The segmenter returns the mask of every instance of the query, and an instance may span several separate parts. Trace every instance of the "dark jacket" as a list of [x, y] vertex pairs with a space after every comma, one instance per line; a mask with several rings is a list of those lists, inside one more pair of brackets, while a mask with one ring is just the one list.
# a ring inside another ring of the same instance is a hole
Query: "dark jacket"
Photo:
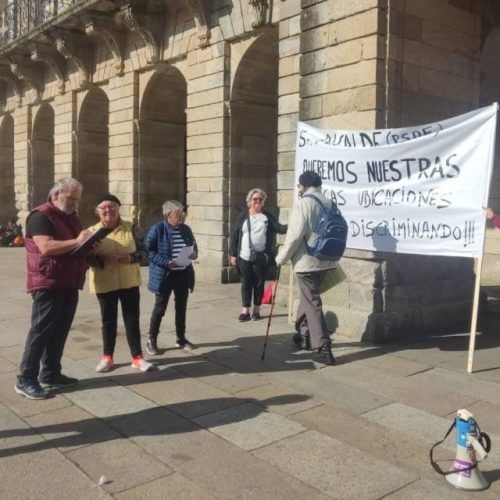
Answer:
[[[87, 266], [85, 257], [81, 258], [73, 257], [68, 253], [60, 255], [42, 255], [31, 236], [27, 236], [25, 240], [27, 255], [27, 291], [31, 292], [41, 289], [82, 289], [85, 281], [85, 274]], [[82, 230], [81, 223], [76, 213], [67, 214], [57, 209], [52, 203], [48, 202], [32, 210], [28, 218], [35, 212], [40, 212], [46, 216], [54, 229], [54, 239], [64, 241], [76, 238]]]
[[[273, 248], [275, 244], [276, 234], [285, 234], [287, 230], [287, 225], [281, 225], [272, 214], [265, 210], [261, 212], [267, 216], [268, 220], [266, 236], [266, 245], [265, 250], [269, 255], [274, 256]], [[248, 217], [248, 210], [242, 214], [230, 236], [229, 253], [231, 257], [239, 257], [242, 238], [242, 229]]]
[[[149, 274], [148, 289], [152, 292], [156, 294], [162, 293], [167, 278], [170, 272], [168, 264], [172, 258], [173, 250], [173, 241], [172, 236], [173, 228], [165, 221], [161, 221], [150, 228], [146, 237], [145, 246], [148, 252], [149, 262]], [[198, 248], [193, 234], [190, 228], [185, 224], [181, 224], [178, 229], [187, 246], [194, 245], [194, 252], [198, 255]], [[190, 283], [189, 287], [193, 292], [195, 281], [195, 275], [193, 265], [187, 267], [190, 277]]]

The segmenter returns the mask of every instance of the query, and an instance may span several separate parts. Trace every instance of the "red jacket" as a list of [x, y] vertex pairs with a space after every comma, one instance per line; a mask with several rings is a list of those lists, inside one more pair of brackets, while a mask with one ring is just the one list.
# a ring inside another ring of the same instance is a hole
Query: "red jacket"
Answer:
[[[76, 258], [71, 256], [69, 252], [61, 255], [42, 255], [31, 236], [26, 236], [25, 245], [27, 253], [27, 289], [29, 293], [41, 289], [68, 289], [83, 288], [87, 266], [85, 258]], [[28, 218], [35, 212], [40, 212], [47, 217], [54, 229], [54, 239], [63, 241], [76, 238], [82, 229], [81, 223], [76, 213], [66, 214], [58, 209], [48, 202], [32, 210]]]

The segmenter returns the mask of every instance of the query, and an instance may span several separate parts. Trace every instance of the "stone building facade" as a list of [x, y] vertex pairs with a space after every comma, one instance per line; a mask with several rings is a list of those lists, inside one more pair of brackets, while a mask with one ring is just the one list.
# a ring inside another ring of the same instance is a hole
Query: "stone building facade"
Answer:
[[[495, 0], [17, 0], [0, 0], [0, 219], [14, 216], [23, 221], [31, 208], [43, 201], [54, 179], [68, 175], [76, 176], [85, 186], [80, 211], [84, 221], [91, 223], [96, 197], [109, 190], [122, 200], [124, 217], [135, 220], [143, 230], [160, 217], [162, 201], [171, 197], [184, 202], [201, 250], [196, 272], [203, 279], [226, 283], [232, 276], [227, 254], [228, 236], [249, 189], [259, 185], [269, 193], [268, 204], [285, 223], [293, 202], [293, 174], [296, 123], [299, 119], [316, 126], [348, 129], [396, 127], [436, 121], [499, 99], [500, 9]], [[331, 323], [337, 324], [340, 331], [355, 337], [381, 341], [392, 338], [465, 325], [470, 307], [473, 275], [471, 261], [353, 251], [342, 261], [349, 279], [325, 296]], [[500, 209], [500, 178], [495, 174], [492, 185], [492, 207]]]

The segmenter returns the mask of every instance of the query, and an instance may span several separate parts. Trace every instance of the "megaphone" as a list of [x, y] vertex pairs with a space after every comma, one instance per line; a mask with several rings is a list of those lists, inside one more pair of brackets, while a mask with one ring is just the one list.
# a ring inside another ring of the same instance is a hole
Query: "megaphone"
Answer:
[[[478, 423], [473, 417], [472, 413], [465, 409], [460, 409], [457, 413], [455, 420], [442, 441], [435, 444], [432, 448], [430, 454], [431, 464], [437, 472], [445, 476], [446, 481], [456, 488], [471, 491], [478, 491], [486, 489], [491, 485], [479, 470], [477, 459], [482, 460], [486, 459], [491, 447], [491, 441], [488, 435], [480, 430]], [[456, 431], [456, 455], [451, 470], [447, 472], [443, 472], [433, 460], [433, 451], [435, 447], [443, 442], [454, 428]]]

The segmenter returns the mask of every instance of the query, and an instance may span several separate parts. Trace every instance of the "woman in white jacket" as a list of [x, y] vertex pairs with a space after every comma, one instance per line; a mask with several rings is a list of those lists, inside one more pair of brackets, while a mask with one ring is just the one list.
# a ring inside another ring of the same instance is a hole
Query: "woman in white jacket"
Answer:
[[323, 196], [321, 190], [322, 179], [315, 172], [306, 171], [299, 178], [299, 193], [301, 198], [293, 208], [284, 245], [280, 249], [276, 259], [276, 264], [281, 265], [290, 260], [297, 277], [300, 293], [300, 301], [297, 313], [297, 326], [304, 334], [308, 330], [312, 347], [315, 351], [313, 357], [316, 361], [330, 365], [335, 362], [331, 349], [331, 341], [324, 316], [319, 288], [327, 270], [336, 267], [336, 262], [319, 260], [308, 253], [307, 245], [313, 246], [317, 237], [315, 232], [321, 215], [322, 209], [320, 205], [314, 198], [305, 196], [310, 194], [318, 198], [324, 206], [330, 207], [332, 202]]

